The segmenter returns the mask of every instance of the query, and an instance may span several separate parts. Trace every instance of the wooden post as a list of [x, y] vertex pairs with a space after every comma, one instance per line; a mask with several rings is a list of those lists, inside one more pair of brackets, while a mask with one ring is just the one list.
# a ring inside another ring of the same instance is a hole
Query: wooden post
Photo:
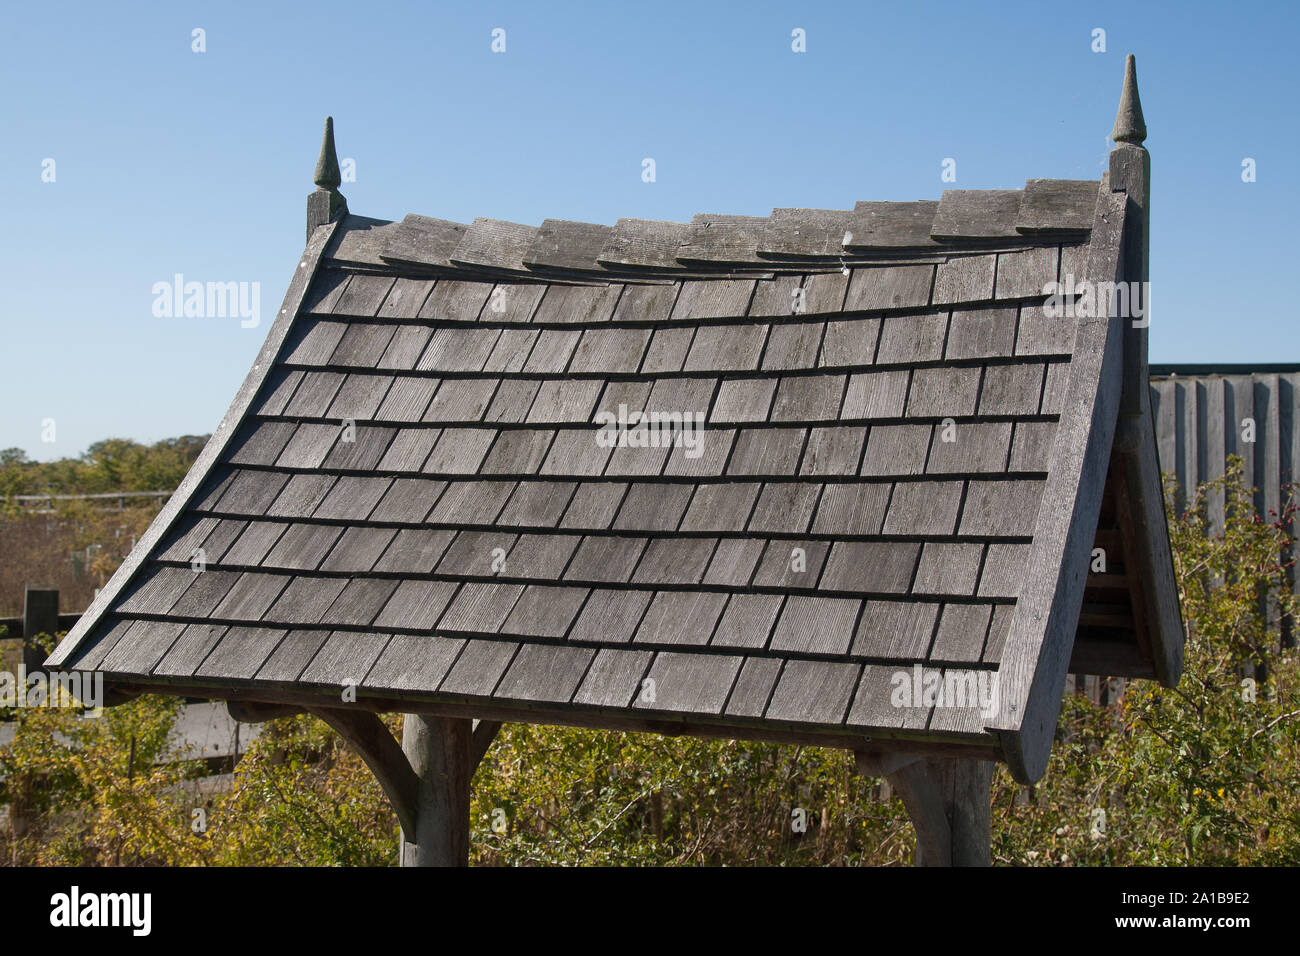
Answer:
[[468, 866], [469, 849], [470, 781], [473, 771], [472, 748], [473, 727], [471, 719], [405, 714], [402, 748], [419, 781], [415, 803], [416, 833], [402, 833], [401, 866]]
[[987, 866], [991, 864], [990, 795], [993, 765], [990, 761], [949, 758], [929, 758], [906, 764], [889, 775], [888, 779], [903, 800], [917, 834], [915, 861], [916, 866]]
[[28, 587], [25, 594], [23, 629], [23, 664], [26, 672], [43, 671], [46, 657], [48, 652], [36, 643], [36, 637], [40, 634], [54, 635], [58, 629], [58, 613], [59, 593], [57, 589], [43, 589]]
[[[1147, 132], [1137, 87], [1134, 55], [1127, 56], [1120, 104], [1112, 134], [1116, 145], [1109, 157], [1109, 183], [1112, 191], [1125, 191], [1129, 208], [1125, 221], [1123, 242], [1124, 280], [1144, 284], [1149, 276], [1150, 185], [1151, 174], [1150, 155], [1143, 145]], [[1142, 319], [1135, 322], [1136, 315], [1124, 317], [1124, 365], [1120, 413], [1128, 417], [1141, 416], [1149, 403], [1148, 331], [1150, 305], [1144, 285], [1139, 285], [1137, 294], [1141, 301]]]
[[317, 189], [308, 195], [307, 214], [307, 239], [309, 243], [314, 230], [319, 226], [331, 222], [347, 214], [346, 199], [337, 191], [342, 179], [335, 146], [332, 117], [326, 117], [321, 151], [313, 178]]

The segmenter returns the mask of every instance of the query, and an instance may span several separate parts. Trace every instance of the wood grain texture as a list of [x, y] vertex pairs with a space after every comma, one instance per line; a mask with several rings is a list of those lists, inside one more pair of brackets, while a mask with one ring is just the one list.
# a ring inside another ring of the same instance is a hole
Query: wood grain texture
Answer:
[[930, 228], [931, 237], [942, 242], [976, 238], [1000, 238], [1020, 235], [1015, 227], [1023, 194], [1022, 190], [944, 190]]
[[843, 241], [844, 248], [851, 251], [877, 249], [912, 248], [933, 248], [939, 244], [931, 238], [932, 224], [939, 205], [938, 201], [894, 202], [861, 201], [857, 203], [848, 223]]
[[1091, 180], [1080, 181], [1075, 180], [1029, 179], [1026, 184], [1014, 226], [1018, 232], [1034, 235], [1051, 234], [1067, 235], [1087, 232], [1091, 227], [1100, 182]]
[[542, 222], [530, 247], [521, 257], [524, 265], [536, 269], [561, 269], [589, 271], [600, 268], [597, 259], [614, 230], [609, 226], [589, 223], [552, 219], [547, 219]]
[[850, 224], [853, 213], [848, 210], [792, 208], [776, 208], [766, 222], [757, 246], [759, 256], [786, 257], [835, 258], [844, 254], [846, 234], [850, 231]]
[[482, 266], [494, 269], [516, 271], [526, 271], [523, 259], [531, 248], [540, 230], [535, 227], [499, 220], [479, 217], [474, 220], [464, 234], [449, 258], [452, 264]]

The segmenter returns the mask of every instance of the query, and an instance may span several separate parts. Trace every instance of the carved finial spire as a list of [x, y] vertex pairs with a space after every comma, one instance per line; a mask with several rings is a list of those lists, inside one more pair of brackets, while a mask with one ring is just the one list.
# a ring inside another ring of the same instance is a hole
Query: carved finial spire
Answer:
[[309, 242], [315, 228], [333, 221], [348, 213], [346, 199], [337, 191], [342, 180], [340, 166], [335, 146], [332, 117], [326, 117], [321, 150], [314, 174], [314, 182], [317, 187], [308, 197], [307, 235]]
[[1121, 99], [1111, 138], [1117, 143], [1130, 143], [1141, 146], [1147, 135], [1147, 130], [1143, 116], [1136, 80], [1135, 57], [1130, 53], [1126, 60], [1125, 71]]
[[324, 131], [320, 155], [314, 173], [314, 184], [321, 188], [335, 190], [341, 185], [341, 173], [334, 140], [333, 123], [332, 117], [326, 116]]

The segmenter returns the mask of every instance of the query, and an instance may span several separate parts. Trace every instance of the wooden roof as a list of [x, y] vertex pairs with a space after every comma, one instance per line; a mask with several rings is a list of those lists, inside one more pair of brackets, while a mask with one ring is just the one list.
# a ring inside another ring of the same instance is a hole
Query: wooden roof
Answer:
[[[104, 671], [117, 685], [266, 700], [335, 698], [348, 682], [377, 705], [564, 723], [917, 748], [1006, 757], [1025, 776], [1022, 725], [1059, 705], [1117, 422], [1122, 352], [1116, 320], [1047, 319], [1043, 285], [1065, 275], [1117, 277], [1125, 197], [1096, 182], [1031, 180], [1024, 190], [946, 191], [938, 202], [860, 203], [848, 210], [777, 209], [770, 218], [702, 215], [689, 224], [624, 219], [611, 226], [548, 220], [538, 227], [481, 219], [467, 225], [413, 215], [394, 223], [348, 215], [315, 230], [260, 357], [199, 462], [127, 562], [50, 660], [52, 665]], [[894, 676], [917, 665], [947, 674], [997, 674], [1000, 709], [896, 706]], [[702, 415], [699, 457], [687, 447], [605, 447], [596, 441], [597, 413], [627, 410]], [[1154, 676], [1172, 630], [1132, 622], [1107, 634]]]

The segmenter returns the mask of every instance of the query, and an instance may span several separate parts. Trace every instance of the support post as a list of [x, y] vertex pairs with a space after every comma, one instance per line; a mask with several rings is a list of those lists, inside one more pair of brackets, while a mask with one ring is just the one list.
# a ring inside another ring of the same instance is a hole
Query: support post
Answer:
[[36, 639], [39, 634], [54, 635], [58, 629], [58, 613], [59, 593], [57, 589], [43, 589], [28, 587], [25, 592], [23, 623], [22, 659], [24, 668], [28, 673], [43, 671], [48, 652], [37, 644]]
[[473, 770], [473, 725], [469, 718], [448, 718], [417, 714], [405, 714], [402, 748], [417, 779], [414, 832], [403, 826], [401, 850], [401, 866], [467, 866], [469, 853], [470, 781]]
[[904, 802], [917, 835], [915, 862], [916, 866], [987, 866], [991, 864], [990, 800], [993, 764], [989, 761], [952, 758], [928, 758], [903, 765], [887, 777]]

